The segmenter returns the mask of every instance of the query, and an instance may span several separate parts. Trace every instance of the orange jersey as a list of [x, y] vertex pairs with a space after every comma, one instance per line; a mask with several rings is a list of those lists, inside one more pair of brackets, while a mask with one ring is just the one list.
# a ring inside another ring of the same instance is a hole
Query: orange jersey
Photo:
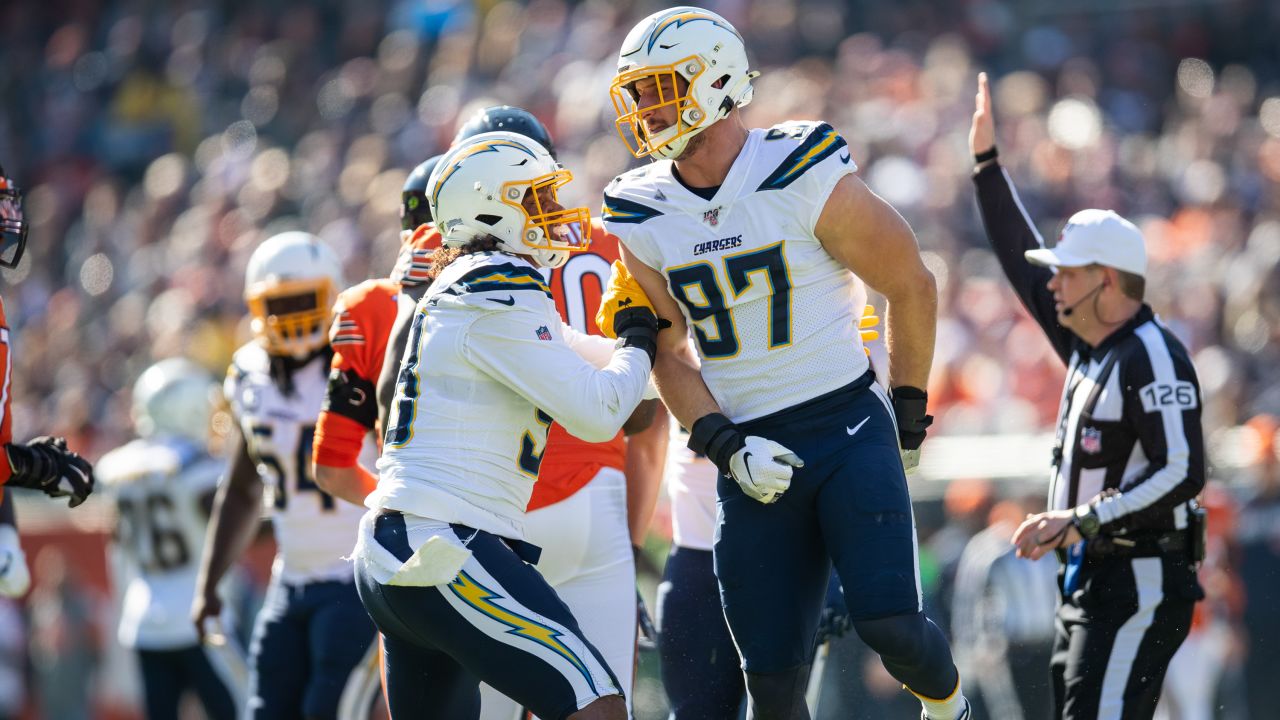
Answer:
[[[10, 411], [11, 401], [10, 382], [11, 378], [12, 360], [10, 344], [10, 332], [4, 310], [3, 300], [0, 298], [0, 371], [4, 372], [0, 380], [0, 446], [12, 443], [11, 413]], [[0, 484], [6, 483], [10, 478], [12, 472], [8, 462], [0, 462]]]
[[316, 426], [313, 449], [316, 463], [332, 467], [351, 467], [355, 465], [366, 434], [375, 428], [377, 416], [376, 387], [397, 310], [396, 296], [400, 293], [400, 284], [384, 278], [363, 282], [342, 292], [335, 303], [333, 324], [330, 331], [330, 343], [334, 351], [324, 405]]
[[[530, 511], [556, 503], [572, 495], [592, 479], [603, 466], [622, 470], [625, 466], [626, 442], [622, 432], [606, 443], [588, 443], [570, 434], [557, 423], [551, 426], [539, 472], [528, 507]], [[591, 334], [600, 335], [594, 319], [610, 274], [610, 264], [619, 257], [618, 238], [604, 231], [597, 219], [593, 219], [591, 243], [589, 251], [572, 254], [565, 265], [553, 271], [550, 283], [557, 308], [565, 322], [576, 329]]]

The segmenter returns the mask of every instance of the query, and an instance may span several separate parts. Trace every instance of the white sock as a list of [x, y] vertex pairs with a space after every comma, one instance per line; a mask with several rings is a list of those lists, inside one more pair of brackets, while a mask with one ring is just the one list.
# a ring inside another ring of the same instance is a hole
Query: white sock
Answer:
[[920, 700], [923, 708], [925, 720], [969, 720], [968, 704], [962, 693], [960, 682], [958, 678], [955, 688], [948, 697], [941, 699], [935, 699], [924, 696], [907, 689]]

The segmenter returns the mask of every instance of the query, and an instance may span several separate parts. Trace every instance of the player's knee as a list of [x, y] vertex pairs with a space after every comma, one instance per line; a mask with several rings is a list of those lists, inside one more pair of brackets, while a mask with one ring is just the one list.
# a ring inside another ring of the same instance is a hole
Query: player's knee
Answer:
[[875, 652], [885, 658], [892, 658], [900, 664], [915, 664], [923, 660], [928, 651], [928, 646], [925, 623], [927, 622], [923, 613], [915, 613], [871, 620], [854, 621], [853, 626], [859, 637]]
[[608, 695], [597, 699], [578, 711], [568, 716], [567, 720], [626, 720], [627, 716], [626, 704], [624, 698], [620, 695]]
[[750, 709], [750, 716], [755, 720], [794, 720], [809, 718], [804, 696], [807, 685], [809, 665], [802, 665], [777, 673], [762, 674], [747, 672], [745, 677]]

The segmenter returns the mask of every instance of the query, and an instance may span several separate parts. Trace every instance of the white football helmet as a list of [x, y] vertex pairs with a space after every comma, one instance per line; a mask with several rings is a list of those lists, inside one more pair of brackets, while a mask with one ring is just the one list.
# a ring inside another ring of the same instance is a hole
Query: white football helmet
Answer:
[[170, 358], [151, 365], [139, 377], [133, 386], [132, 399], [132, 415], [137, 434], [144, 438], [166, 435], [186, 437], [204, 447], [209, 442], [210, 422], [217, 386], [210, 374], [194, 362], [181, 358]]
[[[682, 6], [654, 13], [635, 26], [625, 39], [618, 58], [617, 74], [611, 83], [610, 92], [617, 114], [616, 129], [635, 157], [654, 156], [673, 159], [679, 156], [693, 137], [712, 124], [727, 116], [733, 108], [747, 105], [754, 95], [751, 80], [760, 74], [749, 70], [743, 39], [730, 23], [717, 14], [696, 7]], [[651, 134], [641, 117], [646, 110], [673, 105], [678, 113], [676, 123]], [[660, 103], [641, 108], [633, 85], [641, 79], [652, 79], [658, 83]], [[680, 94], [677, 75], [688, 83], [685, 92]]]
[[336, 295], [344, 286], [341, 264], [335, 252], [317, 237], [307, 232], [292, 231], [275, 235], [263, 242], [250, 257], [246, 271], [245, 296], [252, 318], [251, 326], [256, 339], [271, 355], [304, 358], [325, 345]]
[[478, 237], [494, 236], [504, 252], [531, 256], [541, 266], [555, 268], [563, 265], [571, 252], [586, 250], [590, 242], [590, 212], [584, 207], [566, 209], [558, 204], [558, 190], [573, 179], [572, 173], [561, 167], [541, 145], [527, 137], [509, 132], [491, 132], [474, 136], [459, 143], [439, 162], [428, 183], [430, 208], [445, 246], [458, 247]]

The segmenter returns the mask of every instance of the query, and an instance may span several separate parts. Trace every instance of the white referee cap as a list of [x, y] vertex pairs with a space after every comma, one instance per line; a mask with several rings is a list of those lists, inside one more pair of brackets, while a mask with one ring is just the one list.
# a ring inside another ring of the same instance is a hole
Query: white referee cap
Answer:
[[1110, 210], [1088, 209], [1077, 212], [1069, 219], [1055, 247], [1025, 251], [1025, 258], [1033, 264], [1050, 267], [1078, 267], [1097, 264], [1145, 277], [1147, 262], [1144, 240], [1140, 230], [1132, 223]]

